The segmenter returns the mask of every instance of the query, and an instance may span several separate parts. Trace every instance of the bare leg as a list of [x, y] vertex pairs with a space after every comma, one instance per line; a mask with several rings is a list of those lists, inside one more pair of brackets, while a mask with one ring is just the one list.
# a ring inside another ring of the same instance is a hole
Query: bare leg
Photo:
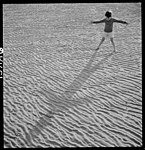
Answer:
[[102, 37], [101, 41], [100, 41], [99, 45], [96, 50], [98, 50], [103, 42], [104, 42], [105, 38], [106, 37]]
[[114, 50], [114, 52], [116, 52], [115, 49], [115, 45], [113, 39], [114, 38], [110, 38], [110, 40], [113, 46]]

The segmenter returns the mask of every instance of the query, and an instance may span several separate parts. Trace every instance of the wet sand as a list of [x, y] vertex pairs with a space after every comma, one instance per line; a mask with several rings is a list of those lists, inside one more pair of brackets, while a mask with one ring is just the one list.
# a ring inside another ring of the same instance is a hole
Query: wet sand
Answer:
[[[39, 147], [43, 148], [56, 147], [138, 147], [142, 146], [142, 72], [141, 17], [141, 7], [139, 3], [132, 3], [90, 4], [61, 4], [41, 5], [26, 4], [20, 5], [3, 5], [3, 34], [4, 56], [3, 74], [4, 96], [4, 147], [13, 148], [31, 147], [35, 148]], [[88, 22], [102, 19], [106, 10], [113, 10], [113, 17], [129, 22], [128, 26], [121, 24], [114, 24], [115, 42], [117, 53], [113, 53], [113, 48], [109, 40], [106, 40], [98, 51], [95, 50], [99, 43], [103, 32], [104, 24], [93, 25]]]

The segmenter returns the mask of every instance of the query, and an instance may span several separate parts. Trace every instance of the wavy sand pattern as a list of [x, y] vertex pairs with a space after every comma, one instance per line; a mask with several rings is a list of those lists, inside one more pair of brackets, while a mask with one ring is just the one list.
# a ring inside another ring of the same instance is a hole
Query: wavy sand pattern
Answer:
[[[123, 4], [119, 3], [109, 4], [90, 4], [43, 4], [3, 5], [3, 18], [4, 70], [4, 147], [19, 148], [25, 147], [29, 148], [43, 147], [41, 148], [56, 147], [129, 147], [133, 146], [135, 147], [142, 146], [142, 77], [141, 16], [141, 5], [138, 3], [127, 3]], [[120, 24], [114, 24], [115, 36], [115, 41], [117, 53], [112, 53], [112, 46], [108, 40], [106, 40], [99, 51], [94, 51], [100, 40], [103, 29], [102, 25], [90, 25], [89, 21], [101, 19], [107, 9], [112, 9], [114, 17], [125, 20], [130, 23], [127, 27]]]

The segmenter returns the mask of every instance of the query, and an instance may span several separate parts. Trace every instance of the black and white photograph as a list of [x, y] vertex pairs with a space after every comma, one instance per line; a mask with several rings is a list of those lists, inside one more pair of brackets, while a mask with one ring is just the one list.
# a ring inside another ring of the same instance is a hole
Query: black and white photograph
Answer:
[[6, 4], [2, 4], [3, 32], [3, 48], [0, 48], [0, 54], [2, 54], [0, 61], [4, 64], [0, 74], [3, 81], [3, 148], [57, 148], [70, 147], [77, 148], [81, 147], [85, 148], [92, 147], [143, 147], [142, 134], [142, 2], [122, 3], [115, 3], [36, 3]]

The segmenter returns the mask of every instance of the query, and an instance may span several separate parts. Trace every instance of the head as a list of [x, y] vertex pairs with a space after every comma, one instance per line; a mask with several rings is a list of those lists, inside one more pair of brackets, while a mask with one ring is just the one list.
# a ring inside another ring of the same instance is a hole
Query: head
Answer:
[[107, 11], [105, 14], [106, 17], [108, 18], [112, 17], [112, 12], [111, 11]]

